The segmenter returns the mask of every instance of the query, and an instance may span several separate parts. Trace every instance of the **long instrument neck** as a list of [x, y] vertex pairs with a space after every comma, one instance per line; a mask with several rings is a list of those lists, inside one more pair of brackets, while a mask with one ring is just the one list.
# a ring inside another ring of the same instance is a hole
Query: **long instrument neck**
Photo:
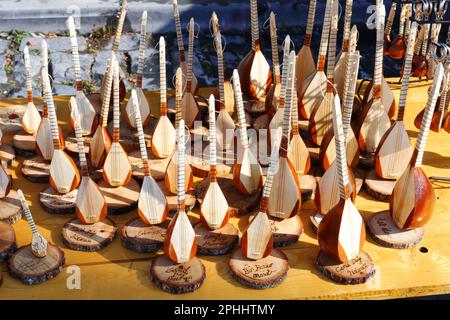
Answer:
[[26, 100], [30, 103], [33, 102], [32, 83], [31, 70], [30, 63], [30, 59], [28, 46], [29, 45], [25, 46], [23, 53], [24, 55], [24, 60], [25, 72], [26, 80], [27, 96], [28, 100]]
[[176, 73], [175, 94], [175, 127], [178, 128], [180, 124], [182, 117], [182, 108], [181, 103], [182, 105], [183, 91], [182, 76], [182, 72], [181, 68], [178, 68]]
[[311, 41], [314, 25], [315, 16], [317, 3], [317, 0], [310, 0], [308, 13], [307, 24], [304, 41], [303, 45], [309, 47], [310, 47], [311, 43]]
[[212, 94], [209, 99], [209, 137], [210, 159], [210, 181], [213, 182], [217, 181], [217, 171], [216, 166], [217, 166], [216, 143], [216, 132], [215, 109], [215, 102], [214, 97]]
[[189, 26], [189, 34], [188, 55], [187, 67], [186, 86], [186, 92], [191, 92], [192, 81], [193, 75], [192, 67], [193, 65], [193, 55], [194, 35], [194, 22], [193, 18], [191, 18]]
[[328, 84], [327, 86], [328, 90], [333, 90], [332, 85], [333, 87], [334, 79], [335, 60], [336, 50], [336, 41], [338, 22], [338, 10], [339, 4], [336, 0], [333, 4], [331, 22], [328, 47], [328, 55], [327, 74]]
[[376, 30], [376, 42], [374, 74], [373, 85], [373, 97], [375, 101], [381, 99], [381, 83], [382, 79], [383, 59], [383, 47], [384, 37], [383, 33], [384, 27], [384, 17], [382, 14], [382, 5], [377, 5]]
[[325, 69], [325, 63], [327, 52], [329, 33], [330, 29], [331, 11], [332, 5], [334, 0], [327, 0], [323, 25], [320, 45], [319, 50], [319, 55], [316, 68], [318, 72], [323, 72]]
[[274, 74], [274, 80], [275, 84], [279, 84], [281, 80], [280, 79], [280, 74], [279, 55], [278, 48], [277, 35], [277, 31], [275, 15], [272, 11], [270, 17], [270, 35], [271, 39], [272, 55], [272, 59]]
[[396, 9], [396, 5], [398, 5], [394, 2], [392, 2], [388, 18], [385, 29], [385, 35], [390, 35], [392, 28], [393, 22], [395, 17]]
[[290, 44], [291, 40], [289, 35], [287, 35], [284, 42], [283, 53], [283, 63], [282, 68], [281, 83], [279, 101], [279, 108], [284, 108], [285, 104], [286, 96], [287, 78], [288, 74], [288, 67], [289, 63], [288, 63]]
[[81, 71], [80, 64], [79, 55], [75, 25], [73, 17], [69, 17], [68, 23], [71, 43], [73, 60], [75, 72], [76, 87], [77, 91], [81, 91], [83, 90], [81, 77]]
[[101, 117], [100, 122], [102, 127], [105, 128], [107, 127], [107, 123], [110, 103], [111, 96], [111, 92], [113, 76], [114, 71], [113, 71], [115, 64], [115, 55], [112, 51], [112, 54], [107, 67], [106, 74], [106, 80], [105, 89], [103, 93], [102, 102]]
[[287, 74], [286, 106], [283, 115], [284, 116], [283, 121], [282, 132], [282, 136], [280, 148], [280, 157], [287, 158], [287, 153], [289, 142], [290, 136], [291, 114], [292, 107], [293, 103], [294, 89], [295, 67], [295, 55], [293, 50], [289, 56], [288, 62], [289, 64]]
[[240, 83], [239, 76], [236, 70], [233, 73], [233, 83], [237, 108], [240, 134], [240, 138], [242, 146], [245, 149], [243, 150], [248, 149], [248, 139], [247, 132], [245, 115], [243, 103], [242, 93]]
[[166, 60], [165, 41], [163, 37], [160, 38], [159, 47], [159, 52], [160, 74], [160, 115], [163, 116], [167, 116], [168, 111], [167, 108], [167, 92], [166, 85], [167, 87], [166, 72]]
[[148, 157], [147, 152], [146, 145], [144, 137], [144, 133], [142, 123], [142, 121], [139, 109], [138, 99], [137, 98], [136, 91], [132, 91], [132, 99], [134, 110], [136, 123], [138, 134], [140, 150], [143, 166], [144, 175], [149, 177], [151, 173], [150, 173]]
[[123, 0], [117, 27], [112, 48], [112, 51], [117, 54], [119, 47], [122, 34], [123, 28], [124, 23], [127, 12], [127, 1]]
[[119, 67], [117, 63], [116, 64], [114, 70], [114, 88], [113, 93], [114, 91], [113, 98], [113, 142], [119, 142], [120, 136], [120, 107], [119, 86]]
[[184, 120], [181, 120], [178, 129], [178, 164], [177, 175], [178, 193], [177, 197], [178, 207], [178, 212], [185, 212], [185, 149], [184, 126]]
[[257, 6], [257, 0], [250, 0], [250, 4], [251, 22], [251, 34], [252, 48], [255, 52], [256, 51], [260, 50], [259, 35], [258, 13]]
[[342, 47], [342, 51], [344, 52], [348, 52], [349, 48], [350, 34], [351, 24], [352, 14], [352, 10], [353, 0], [347, 0], [346, 3], [345, 11], [344, 26], [344, 31]]
[[[42, 40], [41, 47], [41, 68], [46, 70], [45, 71], [48, 75], [48, 51], [47, 44], [45, 40]], [[48, 107], [47, 103], [44, 98], [43, 105], [43, 116], [44, 118], [48, 118]]]
[[181, 28], [180, 16], [178, 7], [177, 0], [173, 0], [173, 7], [175, 23], [178, 47], [180, 59], [180, 64], [184, 62], [185, 61], [184, 46], [182, 33]]
[[137, 72], [137, 86], [138, 88], [142, 88], [142, 82], [144, 65], [145, 57], [146, 37], [147, 13], [147, 11], [144, 11], [142, 15], [141, 24], [140, 42], [139, 49], [139, 56]]

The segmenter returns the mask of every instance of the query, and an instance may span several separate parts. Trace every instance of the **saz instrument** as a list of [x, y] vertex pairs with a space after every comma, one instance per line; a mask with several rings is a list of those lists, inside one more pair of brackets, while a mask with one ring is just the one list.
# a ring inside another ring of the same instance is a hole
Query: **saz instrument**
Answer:
[[[176, 29], [177, 41], [179, 52], [180, 66], [182, 70], [183, 79], [182, 80], [182, 88], [187, 88], [187, 74], [188, 68], [185, 59], [185, 55], [183, 37], [182, 33], [181, 28], [180, 16], [178, 8], [178, 0], [173, 0], [173, 8], [175, 24]], [[194, 96], [198, 92], [198, 81], [195, 75], [192, 70], [192, 78], [190, 90]]]
[[[94, 108], [84, 93], [82, 84], [80, 64], [76, 32], [74, 20], [73, 16], [70, 16], [67, 21], [69, 29], [72, 51], [73, 60], [75, 72], [76, 86], [76, 103], [78, 110], [80, 124], [82, 135], [88, 135], [92, 134], [98, 125], [97, 121], [98, 121], [96, 112]], [[71, 117], [71, 124], [73, 129], [75, 128], [74, 121]]]
[[234, 133], [236, 127], [234, 121], [229, 114], [235, 112], [235, 103], [233, 89], [231, 84], [229, 81], [225, 81], [225, 74], [223, 53], [221, 35], [217, 16], [214, 11], [211, 17], [214, 34], [214, 42], [217, 54], [218, 66], [218, 77], [219, 81], [217, 93], [215, 95], [219, 101], [219, 113], [216, 122], [216, 129], [217, 147], [221, 150], [230, 150], [233, 143]]
[[144, 176], [138, 202], [138, 212], [141, 219], [143, 221], [147, 224], [158, 224], [164, 222], [166, 219], [169, 211], [167, 201], [165, 196], [151, 174], [144, 135], [142, 123], [140, 116], [138, 98], [136, 91], [132, 89], [131, 96], [131, 100], [134, 106], [135, 121], [137, 126], [138, 132], [140, 149], [143, 166]]
[[91, 177], [90, 179], [86, 155], [84, 149], [84, 145], [82, 135], [82, 131], [80, 123], [80, 115], [78, 112], [79, 108], [77, 106], [76, 98], [71, 97], [70, 104], [71, 102], [71, 115], [75, 129], [75, 134], [77, 142], [81, 171], [81, 180], [75, 202], [75, 210], [77, 218], [84, 224], [91, 224], [104, 220], [107, 214], [107, 204], [105, 198], [97, 185]]
[[23, 52], [24, 56], [24, 61], [26, 81], [27, 95], [28, 102], [27, 104], [27, 108], [23, 116], [22, 121], [22, 127], [25, 132], [29, 134], [35, 134], [39, 126], [41, 121], [41, 117], [33, 101], [32, 84], [31, 70], [30, 61], [29, 50], [28, 45], [25, 47]]
[[53, 188], [55, 190], [62, 194], [68, 193], [74, 190], [80, 183], [80, 174], [72, 158], [63, 151], [60, 141], [60, 135], [58, 131], [57, 118], [50, 85], [48, 73], [46, 68], [43, 68], [41, 73], [44, 87], [44, 96], [47, 104], [50, 121], [51, 132], [53, 141], [54, 150], [49, 169], [50, 179], [50, 184]]
[[168, 117], [166, 82], [166, 59], [165, 42], [164, 37], [161, 36], [159, 41], [160, 69], [160, 116], [152, 136], [152, 151], [158, 158], [166, 158], [170, 156], [175, 148], [176, 140], [176, 131]]
[[320, 45], [319, 50], [319, 55], [317, 60], [316, 71], [314, 72], [304, 79], [299, 93], [300, 111], [303, 118], [308, 119], [310, 118], [311, 114], [318, 103], [322, 100], [327, 88], [327, 78], [325, 72], [325, 63], [327, 52], [329, 34], [331, 19], [331, 10], [333, 6], [333, 0], [327, 0], [326, 5]]
[[193, 57], [194, 28], [195, 27], [194, 18], [191, 18], [189, 25], [189, 37], [188, 56], [187, 69], [186, 84], [186, 88], [183, 95], [182, 104], [182, 114], [186, 124], [189, 128], [193, 127], [194, 121], [198, 119], [199, 115], [199, 107], [197, 102], [192, 91], [192, 77], [193, 73], [192, 69]]
[[[359, 148], [358, 141], [350, 125], [354, 100], [354, 94], [356, 87], [358, 75], [360, 58], [359, 51], [355, 51], [356, 48], [358, 31], [355, 25], [351, 31], [351, 36], [345, 73], [346, 73], [344, 85], [343, 100], [343, 120], [344, 136], [346, 140], [346, 155], [349, 167], [355, 168], [359, 161]], [[336, 158], [336, 154], [334, 138], [334, 132], [331, 128], [323, 138], [319, 154], [319, 159], [323, 169], [327, 170]]]
[[178, 158], [177, 156], [178, 163], [177, 182], [178, 186], [177, 205], [177, 213], [170, 223], [165, 236], [164, 246], [163, 247], [165, 255], [169, 257], [174, 263], [183, 263], [188, 261], [195, 257], [197, 245], [195, 239], [195, 233], [185, 211], [185, 192], [184, 188], [185, 184], [185, 174], [184, 170], [185, 166], [185, 137], [184, 133], [185, 127], [184, 120], [181, 120], [178, 129]]
[[272, 83], [267, 93], [265, 101], [265, 105], [266, 111], [270, 117], [274, 115], [278, 108], [280, 100], [281, 82], [280, 70], [279, 57], [279, 53], [277, 39], [278, 39], [275, 15], [272, 11], [270, 14], [270, 36], [271, 40], [272, 60], [274, 78]]
[[238, 191], [245, 195], [250, 195], [257, 192], [262, 185], [262, 170], [256, 156], [253, 151], [249, 146], [246, 125], [242, 93], [238, 71], [235, 69], [233, 73], [233, 82], [239, 122], [239, 135], [241, 142], [242, 150], [238, 150], [237, 161], [234, 165], [233, 170], [233, 181]]
[[404, 37], [404, 28], [406, 21], [406, 17], [407, 9], [406, 5], [402, 5], [400, 18], [399, 25], [399, 31], [397, 37], [391, 44], [389, 50], [389, 56], [394, 59], [402, 59], [404, 56], [406, 49], [406, 47]]
[[423, 77], [425, 74], [427, 70], [427, 62], [425, 57], [421, 54], [421, 50], [425, 35], [426, 29], [422, 25], [416, 41], [414, 50], [414, 54], [412, 62], [412, 67], [411, 76], [418, 77]]
[[309, 76], [314, 73], [316, 67], [312, 53], [311, 48], [311, 42], [314, 25], [315, 16], [316, 12], [317, 0], [310, 0], [309, 7], [307, 22], [306, 31], [304, 41], [302, 47], [297, 55], [296, 66], [296, 86], [297, 94], [300, 94], [302, 85], [305, 79]]
[[[139, 108], [143, 126], [147, 125], [150, 119], [151, 114], [149, 105], [146, 97], [142, 88], [143, 71], [144, 69], [145, 53], [147, 30], [147, 11], [142, 12], [141, 25], [141, 32], [140, 37], [139, 56], [137, 70], [137, 74], [136, 85], [135, 90], [137, 95]], [[136, 128], [137, 126], [134, 115], [134, 108], [133, 104], [130, 100], [127, 103], [125, 110], [125, 118], [131, 127]]]
[[277, 171], [277, 163], [279, 150], [278, 149], [279, 145], [275, 144], [272, 149], [269, 167], [265, 182], [262, 196], [258, 213], [243, 233], [241, 243], [241, 250], [243, 255], [249, 259], [258, 260], [267, 257], [272, 252], [273, 246], [273, 234], [270, 222], [268, 218], [268, 213], [269, 199], [271, 192], [273, 178]]
[[[107, 154], [111, 146], [111, 137], [107, 127], [108, 116], [109, 112], [110, 100], [112, 83], [113, 79], [113, 72], [108, 72], [105, 82], [106, 84], [106, 89], [103, 93], [104, 97], [102, 100], [102, 106], [100, 119], [99, 124], [91, 140], [90, 149], [89, 153], [91, 164], [93, 168], [98, 169], [102, 167], [104, 163]], [[111, 55], [112, 66], [114, 66], [116, 62], [116, 58], [114, 52], [112, 52]]]
[[32, 232], [32, 240], [31, 249], [33, 254], [37, 257], [46, 257], [47, 253], [48, 242], [38, 231], [33, 218], [31, 212], [24, 195], [21, 189], [17, 190], [19, 200], [20, 200], [22, 208], [27, 220], [29, 226]]
[[320, 146], [325, 135], [332, 127], [332, 104], [334, 100], [334, 72], [335, 62], [336, 42], [336, 38], [338, 19], [338, 11], [339, 5], [338, 1], [334, 1], [332, 8], [332, 19], [330, 31], [328, 54], [327, 77], [326, 92], [321, 99], [316, 100], [316, 105], [309, 118], [309, 127], [308, 129], [311, 136], [312, 140], [316, 145]]
[[289, 143], [291, 120], [291, 112], [294, 100], [292, 96], [296, 93], [294, 89], [295, 65], [295, 52], [291, 51], [288, 61], [283, 61], [288, 64], [287, 76], [286, 105], [284, 112], [284, 118], [283, 129], [279, 154], [278, 169], [272, 181], [273, 188], [271, 189], [268, 210], [268, 214], [275, 217], [285, 219], [296, 215], [300, 209], [301, 203], [301, 194], [300, 185], [297, 173], [293, 165], [287, 156]]
[[228, 203], [217, 181], [217, 171], [216, 167], [217, 163], [216, 146], [215, 108], [215, 100], [213, 95], [210, 95], [209, 100], [209, 131], [210, 171], [209, 175], [210, 179], [209, 185], [203, 199], [200, 209], [200, 217], [203, 224], [212, 230], [221, 228], [227, 224], [230, 214]]
[[[48, 107], [46, 102], [44, 100], [43, 109], [43, 115], [40, 124], [36, 133], [36, 151], [43, 159], [48, 161], [52, 159], [54, 149], [51, 131], [50, 122], [48, 114]], [[41, 68], [48, 70], [48, 55], [47, 44], [44, 38], [41, 43]], [[64, 147], [64, 140], [62, 135], [62, 131], [60, 127], [58, 127], [59, 137], [60, 143], [63, 149]]]
[[379, 1], [377, 4], [376, 18], [377, 30], [374, 75], [372, 91], [373, 91], [373, 96], [369, 102], [365, 105], [360, 118], [360, 127], [358, 139], [360, 148], [363, 152], [371, 153], [375, 152], [383, 136], [390, 127], [391, 123], [388, 115], [386, 111], [386, 105], [383, 104], [382, 95], [382, 79], [383, 57], [383, 41], [384, 19], [384, 5]]
[[410, 78], [414, 44], [417, 31], [417, 23], [413, 23], [409, 35], [407, 48], [405, 56], [404, 70], [399, 102], [397, 119], [392, 125], [381, 140], [375, 154], [375, 168], [377, 173], [381, 178], [388, 179], [397, 179], [404, 171], [408, 165], [412, 154], [412, 147], [410, 143], [409, 138], [403, 123], [404, 113], [409, 82]]
[[[127, 0], [122, 0], [118, 21], [117, 27], [112, 47], [112, 52], [117, 55], [119, 47], [123, 29], [123, 27], [128, 8]], [[112, 99], [107, 101], [111, 104], [113, 104], [111, 92], [107, 93], [106, 90], [111, 91], [112, 87], [108, 85], [108, 78], [110, 73], [111, 75], [114, 71], [114, 64], [112, 60], [109, 60], [106, 67], [105, 74], [104, 78], [102, 79], [101, 88], [101, 93], [102, 103], [104, 98], [108, 98]], [[122, 78], [120, 81], [119, 85], [120, 95], [120, 102], [125, 98], [126, 90], [125, 85]], [[123, 76], [119, 73], [120, 77]]]
[[242, 93], [248, 98], [256, 100], [264, 100], [272, 81], [272, 77], [270, 67], [261, 50], [260, 44], [257, 5], [257, 0], [250, 0], [251, 20], [251, 27], [252, 49], [243, 59], [239, 64], [238, 68], [239, 76], [241, 83]]
[[384, 36], [383, 54], [388, 56], [389, 54], [389, 49], [392, 42], [391, 36], [391, 32], [393, 23], [395, 17], [396, 9], [396, 5], [398, 5], [394, 2], [392, 2], [388, 18], [386, 24]]
[[321, 221], [318, 228], [318, 240], [321, 251], [333, 258], [337, 259], [341, 262], [346, 262], [358, 256], [361, 251], [365, 238], [365, 225], [362, 217], [353, 203], [352, 196], [352, 190], [355, 187], [351, 185], [351, 179], [348, 173], [347, 166], [345, 142], [341, 111], [339, 104], [333, 104], [333, 127], [335, 135], [336, 155], [337, 171], [339, 191], [339, 199], [337, 203]]
[[353, 0], [346, 0], [345, 14], [344, 25], [344, 33], [341, 51], [337, 60], [334, 72], [334, 82], [338, 93], [342, 101], [344, 98], [344, 93], [345, 83], [348, 55], [350, 44], [351, 28], [352, 10]]
[[119, 187], [127, 184], [131, 178], [131, 166], [127, 154], [123, 148], [119, 141], [120, 137], [120, 111], [119, 88], [119, 66], [117, 60], [113, 70], [114, 80], [114, 87], [113, 91], [114, 95], [113, 118], [113, 137], [111, 146], [106, 156], [103, 168], [103, 177], [106, 183], [113, 187]]
[[[168, 191], [172, 194], [176, 194], [178, 191], [178, 184], [174, 182], [177, 181], [178, 163], [178, 152], [176, 146], [175, 149], [167, 166], [165, 173], [164, 179], [165, 185]], [[179, 127], [182, 119], [182, 112], [181, 108], [183, 91], [182, 86], [182, 70], [179, 66], [176, 73], [176, 77], [175, 92], [176, 92], [175, 107], [176, 112], [175, 127]], [[191, 187], [193, 183], [193, 176], [192, 169], [189, 163], [183, 162], [185, 166], [183, 170], [185, 177], [183, 180], [185, 183], [184, 192], [188, 191]], [[180, 142], [178, 140], [178, 147]]]
[[443, 76], [444, 68], [439, 62], [435, 71], [434, 78], [430, 94], [427, 103], [427, 107], [422, 122], [421, 128], [411, 160], [409, 165], [398, 180], [394, 187], [390, 201], [390, 211], [395, 224], [401, 229], [415, 228], [424, 226], [429, 220], [434, 209], [435, 203], [435, 193], [432, 185], [421, 167], [423, 158], [424, 151], [433, 113]]

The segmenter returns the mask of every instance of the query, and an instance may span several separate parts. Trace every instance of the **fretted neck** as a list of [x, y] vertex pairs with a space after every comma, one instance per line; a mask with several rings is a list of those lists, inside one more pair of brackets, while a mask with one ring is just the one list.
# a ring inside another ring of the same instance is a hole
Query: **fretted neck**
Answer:
[[283, 63], [282, 68], [281, 83], [279, 101], [279, 108], [284, 108], [285, 104], [286, 92], [287, 82], [288, 66], [289, 52], [291, 40], [289, 35], [287, 35], [284, 41], [283, 54]]
[[[43, 39], [41, 43], [41, 68], [46, 70], [48, 75], [48, 50], [46, 41]], [[48, 118], [48, 106], [44, 98], [43, 109], [43, 116], [44, 118]]]
[[287, 158], [287, 153], [289, 142], [290, 136], [291, 116], [291, 112], [293, 105], [294, 88], [295, 68], [295, 51], [290, 51], [288, 62], [287, 79], [286, 102], [286, 106], [283, 115], [282, 138], [281, 142], [280, 151], [280, 157]]
[[219, 90], [220, 100], [220, 108], [223, 109], [225, 108], [225, 86], [224, 88], [225, 76], [224, 63], [223, 52], [220, 29], [215, 34], [215, 40], [217, 53], [218, 65]]
[[259, 35], [258, 11], [257, 8], [257, 0], [250, 0], [250, 4], [251, 22], [251, 34], [252, 48], [255, 52], [256, 51], [260, 50]]
[[333, 4], [332, 10], [332, 14], [330, 30], [328, 48], [328, 55], [327, 74], [328, 84], [327, 86], [328, 90], [333, 90], [332, 85], [334, 82], [335, 57], [336, 53], [336, 42], [338, 22], [338, 14], [339, 4], [337, 0], [335, 0]]
[[399, 25], [399, 31], [398, 35], [402, 37], [403, 37], [404, 33], [404, 28], [406, 20], [406, 9], [407, 9], [406, 5], [402, 5], [401, 7], [401, 11]]
[[72, 49], [72, 54], [75, 72], [76, 87], [77, 91], [82, 91], [81, 74], [79, 55], [78, 48], [77, 40], [77, 36], [75, 26], [74, 19], [71, 15], [68, 20], [68, 24], [70, 36], [71, 45]]
[[319, 50], [319, 56], [317, 62], [317, 68], [316, 66], [317, 71], [322, 72], [325, 70], [325, 63], [327, 52], [329, 33], [330, 29], [331, 17], [331, 11], [332, 5], [334, 0], [327, 0], [326, 4], [324, 20], [323, 25], [320, 45]]
[[273, 176], [277, 173], [278, 167], [278, 157], [280, 144], [276, 143], [272, 148], [270, 159], [269, 166], [266, 178], [264, 185], [259, 211], [266, 213], [268, 212], [268, 203], [270, 195], [273, 182]]
[[343, 31], [344, 31], [342, 47], [342, 51], [344, 52], [348, 52], [349, 47], [350, 35], [351, 24], [352, 14], [352, 10], [353, 0], [347, 0], [346, 3], [345, 10], [344, 27]]
[[[299, 113], [298, 104], [298, 97], [296, 92], [294, 90], [293, 97], [293, 101], [291, 113], [291, 122], [292, 134], [295, 135], [299, 134], [298, 114]], [[297, 88], [297, 80], [295, 76], [294, 79], [294, 88]]]
[[311, 40], [314, 26], [315, 14], [316, 12], [317, 0], [310, 0], [308, 14], [306, 30], [304, 41], [303, 45], [309, 47], [311, 44]]
[[77, 103], [75, 98], [73, 97], [72, 96], [70, 100], [72, 112], [72, 117], [74, 122], [75, 134], [77, 145], [82, 176], [88, 176], [89, 174], [86, 156], [84, 149], [84, 145], [81, 128], [79, 116]]
[[140, 114], [138, 100], [136, 92], [134, 89], [132, 89], [131, 96], [136, 123], [138, 134], [140, 150], [143, 166], [144, 175], [146, 176], [150, 176], [150, 173], [148, 157], [146, 148], [146, 144], [145, 142], [141, 116]]
[[120, 107], [119, 86], [119, 66], [117, 60], [113, 71], [114, 76], [114, 80], [113, 85], [114, 83], [113, 94], [113, 142], [119, 142], [120, 136]]
[[217, 163], [216, 146], [216, 132], [215, 109], [215, 99], [213, 95], [210, 95], [209, 100], [209, 137], [210, 159], [210, 176], [211, 182], [217, 181], [217, 171], [216, 167]]
[[167, 106], [167, 91], [166, 86], [167, 88], [166, 71], [166, 57], [165, 42], [164, 37], [161, 36], [159, 42], [159, 53], [160, 75], [160, 112], [161, 116], [167, 116], [168, 111]]
[[127, 2], [126, 0], [122, 0], [122, 3], [119, 18], [115, 36], [112, 48], [112, 51], [117, 54], [119, 47], [122, 34], [123, 28], [124, 23], [128, 8]]
[[447, 105], [448, 97], [447, 99], [448, 91], [449, 79], [450, 63], [446, 62], [444, 66], [444, 74], [441, 88], [440, 97], [440, 101], [438, 109], [441, 113], [445, 110], [446, 110], [445, 106]]
[[138, 88], [142, 88], [142, 81], [144, 65], [145, 58], [146, 36], [147, 30], [146, 32], [147, 20], [147, 11], [144, 11], [142, 15], [141, 22], [140, 44], [139, 49], [139, 56], [137, 72], [137, 86]]
[[177, 39], [177, 42], [179, 51], [180, 59], [180, 63], [182, 63], [185, 61], [184, 48], [183, 38], [181, 28], [180, 16], [178, 8], [177, 0], [173, 0], [173, 8], [175, 23]]
[[18, 197], [19, 199], [29, 226], [33, 234], [39, 234], [35, 223], [31, 213], [30, 209], [23, 193], [21, 189], [18, 189], [17, 194], [18, 192]]
[[436, 67], [435, 73], [433, 78], [433, 82], [432, 86], [422, 120], [419, 134], [418, 138], [416, 142], [415, 150], [412, 158], [412, 162], [414, 162], [414, 167], [418, 168], [422, 165], [423, 155], [426, 143], [436, 102], [439, 91], [441, 85], [444, 72], [444, 68], [442, 64], [438, 63]]
[[377, 5], [376, 26], [376, 40], [375, 63], [374, 68], [373, 91], [373, 96], [374, 100], [381, 99], [381, 86], [383, 63], [383, 45], [384, 41], [383, 37], [384, 37], [383, 33], [384, 27], [384, 7], [381, 3], [381, 5]]
[[248, 149], [248, 140], [246, 124], [245, 114], [244, 110], [242, 94], [240, 82], [238, 71], [235, 69], [233, 72], [233, 84], [236, 103], [237, 108], [240, 134], [240, 138], [242, 146], [245, 149], [243, 150]]
[[414, 46], [417, 30], [417, 23], [414, 22], [411, 27], [410, 34], [409, 32], [407, 47], [405, 55], [403, 71], [403, 75], [402, 84], [399, 101], [398, 110], [397, 121], [403, 121], [404, 117], [404, 112], [406, 104], [407, 93], [409, 85], [410, 77], [411, 72]]
[[46, 102], [48, 106], [50, 125], [51, 132], [54, 149], [58, 150], [62, 149], [59, 138], [59, 133], [57, 124], [57, 120], [55, 108], [51, 91], [51, 89], [48, 74], [46, 69], [42, 69], [41, 74], [42, 72], [42, 77], [44, 85], [44, 95]]
[[175, 93], [175, 127], [178, 128], [180, 124], [182, 117], [182, 108], [181, 103], [182, 105], [183, 92], [182, 75], [182, 71], [180, 67], [177, 70], [176, 74]]
[[352, 26], [349, 47], [348, 58], [346, 62], [345, 77], [344, 81], [343, 102], [343, 124], [344, 138], [347, 139], [348, 131], [350, 124], [354, 99], [354, 95], [356, 87], [358, 75], [360, 57], [359, 55], [359, 51], [356, 50], [358, 31], [356, 26]]
[[178, 194], [177, 198], [178, 202], [178, 212], [185, 212], [185, 143], [184, 128], [185, 128], [183, 119], [181, 119], [180, 124], [178, 128], [178, 159], [177, 180]]
[[32, 81], [31, 72], [30, 61], [29, 50], [28, 45], [26, 45], [23, 52], [24, 56], [24, 64], [25, 70], [26, 82], [27, 94], [28, 102], [33, 102], [32, 87]]
[[186, 92], [190, 92], [191, 90], [193, 74], [192, 68], [193, 66], [193, 56], [194, 36], [194, 31], [195, 23], [193, 18], [190, 19], [189, 28], [189, 33], [188, 54], [187, 68], [186, 83]]
[[409, 34], [411, 27], [411, 22], [410, 18], [412, 13], [411, 4], [408, 4], [407, 7], [405, 18], [405, 27], [404, 31], [405, 39], [408, 39]]
[[272, 11], [270, 17], [270, 35], [271, 39], [272, 55], [272, 59], [274, 74], [274, 80], [275, 84], [280, 84], [281, 79], [280, 78], [279, 52], [278, 48], [277, 37], [277, 31], [275, 15]]
[[393, 22], [395, 17], [396, 9], [396, 5], [398, 5], [394, 2], [392, 2], [388, 18], [385, 29], [385, 35], [390, 35], [392, 28]]
[[424, 24], [423, 27], [424, 31], [424, 35], [422, 45], [421, 54], [422, 56], [426, 56], [427, 51], [428, 47], [429, 33], [429, 27], [431, 27], [427, 24]]
[[114, 53], [115, 52], [112, 52], [106, 72], [106, 81], [105, 90], [103, 94], [102, 102], [101, 121], [101, 125], [104, 129], [105, 128], [107, 127], [107, 123], [110, 103], [111, 93], [112, 84], [115, 62], [116, 64], [116, 57]]
[[424, 26], [420, 26], [420, 30], [414, 46], [414, 53], [415, 55], [419, 55], [422, 46], [424, 35], [424, 31], [426, 30], [422, 27]]

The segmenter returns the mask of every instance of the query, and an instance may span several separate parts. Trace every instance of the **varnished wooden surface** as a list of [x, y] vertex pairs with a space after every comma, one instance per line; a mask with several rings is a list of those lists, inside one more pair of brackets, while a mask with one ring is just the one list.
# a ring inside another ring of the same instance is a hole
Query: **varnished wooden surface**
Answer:
[[[228, 256], [214, 257], [200, 257], [206, 268], [206, 278], [202, 287], [194, 293], [175, 296], [159, 290], [149, 279], [150, 258], [154, 255], [134, 253], [122, 247], [118, 236], [109, 246], [98, 252], [88, 253], [69, 250], [62, 245], [61, 228], [73, 215], [51, 215], [43, 211], [39, 205], [39, 191], [46, 185], [32, 183], [24, 179], [17, 168], [24, 158], [20, 158], [12, 163], [13, 189], [21, 187], [31, 204], [31, 208], [39, 229], [47, 239], [64, 249], [66, 257], [65, 267], [56, 278], [40, 285], [29, 287], [12, 278], [7, 274], [6, 265], [2, 263], [3, 284], [0, 288], [0, 299], [71, 299], [259, 299], [353, 299], [370, 298], [378, 299], [450, 293], [450, 183], [434, 182], [437, 198], [435, 211], [430, 222], [426, 227], [424, 240], [417, 246], [406, 250], [389, 249], [378, 246], [368, 237], [363, 249], [370, 255], [376, 267], [376, 275], [365, 284], [347, 286], [334, 283], [323, 276], [313, 265], [319, 250], [315, 234], [311, 228], [308, 216], [315, 213], [314, 204], [311, 200], [302, 204], [301, 217], [305, 229], [298, 243], [282, 250], [288, 255], [290, 269], [286, 280], [276, 288], [264, 290], [247, 289], [232, 279], [228, 266]], [[450, 176], [450, 152], [449, 135], [444, 131], [438, 134], [430, 132], [423, 162], [423, 168], [428, 176]], [[412, 84], [413, 89], [409, 91], [405, 115], [405, 125], [414, 145], [418, 132], [413, 125], [414, 116], [426, 105], [428, 83]], [[375, 212], [388, 209], [388, 203], [374, 200], [363, 190], [357, 197], [355, 204], [365, 218]], [[69, 97], [54, 97], [58, 108], [58, 118], [66, 137], [70, 129], [67, 102]], [[32, 237], [26, 222], [23, 218], [14, 225], [18, 246], [29, 244]], [[69, 275], [66, 268], [77, 264], [81, 269], [81, 289], [68, 290], [66, 285]], [[130, 219], [138, 216], [135, 209], [132, 213], [111, 217], [120, 228]], [[238, 227], [241, 235], [249, 216], [231, 219], [231, 223]], [[159, 100], [156, 93], [149, 93], [152, 112], [158, 114]], [[22, 99], [0, 100], [0, 107], [23, 102]], [[192, 222], [198, 221], [198, 205], [191, 214]], [[398, 102], [399, 86], [394, 84], [393, 88]], [[201, 90], [200, 95], [207, 96], [212, 90]], [[420, 247], [426, 248], [429, 252], [421, 253]], [[4, 139], [9, 142], [11, 137]]]

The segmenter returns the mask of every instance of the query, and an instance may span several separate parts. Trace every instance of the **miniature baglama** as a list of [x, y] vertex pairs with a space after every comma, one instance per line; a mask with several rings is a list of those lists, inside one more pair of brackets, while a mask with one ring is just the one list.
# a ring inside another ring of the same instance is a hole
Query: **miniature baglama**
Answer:
[[394, 59], [399, 59], [403, 58], [406, 50], [406, 48], [404, 36], [404, 29], [406, 21], [406, 17], [407, 7], [406, 5], [402, 5], [401, 10], [399, 25], [399, 31], [397, 37], [391, 44], [389, 48], [389, 56]]
[[25, 71], [27, 94], [28, 99], [27, 108], [22, 119], [22, 127], [25, 132], [29, 134], [35, 134], [38, 128], [41, 121], [41, 117], [33, 101], [33, 95], [31, 71], [29, 49], [27, 44], [23, 50]]
[[392, 26], [395, 16], [397, 3], [393, 2], [392, 1], [388, 18], [386, 24], [385, 28], [384, 37], [383, 54], [385, 55], [389, 55], [389, 49], [392, 42], [391, 35]]
[[[277, 110], [280, 102], [281, 79], [280, 70], [279, 58], [278, 45], [278, 40], [276, 22], [275, 14], [272, 11], [270, 14], [270, 33], [272, 54], [273, 76], [273, 82], [268, 91], [265, 101], [266, 112], [270, 115], [273, 116]], [[290, 47], [290, 41], [287, 46]]]

